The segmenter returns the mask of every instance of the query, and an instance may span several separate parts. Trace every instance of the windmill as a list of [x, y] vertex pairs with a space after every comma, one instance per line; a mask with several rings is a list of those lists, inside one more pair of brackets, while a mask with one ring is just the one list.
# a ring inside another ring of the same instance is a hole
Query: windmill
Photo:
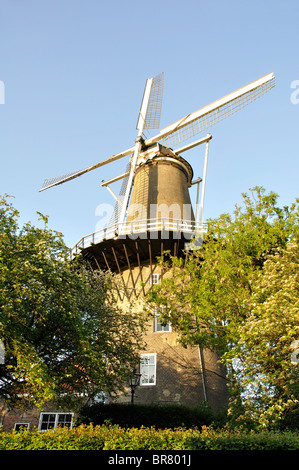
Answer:
[[[93, 165], [72, 173], [45, 180], [40, 192], [63, 183], [122, 158], [130, 156], [130, 163], [124, 173], [102, 183], [116, 199], [118, 216], [117, 221], [121, 230], [125, 220], [137, 165], [138, 161], [144, 163], [151, 153], [160, 151], [162, 146], [170, 149], [182, 142], [190, 139], [201, 132], [229, 116], [258, 98], [275, 86], [275, 78], [272, 72], [253, 82], [194, 112], [187, 115], [170, 125], [162, 129], [156, 136], [146, 139], [144, 135], [145, 130], [158, 128], [160, 122], [163, 88], [163, 73], [147, 80], [136, 126], [138, 132], [134, 146]], [[198, 185], [202, 180], [202, 189], [199, 221], [202, 222], [203, 207], [207, 172], [208, 148], [209, 142], [212, 136], [208, 133], [206, 137], [174, 150], [175, 154], [180, 154], [198, 145], [206, 143], [203, 179], [195, 180]], [[125, 179], [119, 198], [115, 195], [109, 185], [118, 180]]]
[[[208, 158], [210, 133], [198, 140], [190, 140], [196, 135], [229, 116], [261, 96], [275, 86], [275, 76], [270, 73], [160, 130], [154, 137], [146, 138], [145, 133], [148, 129], [159, 128], [163, 88], [163, 74], [147, 80], [137, 122], [137, 135], [134, 146], [95, 164], [75, 172], [45, 181], [41, 191], [63, 183], [122, 158], [128, 157], [129, 161], [125, 170], [122, 174], [102, 182], [102, 186], [107, 188], [116, 200], [113, 217], [106, 228], [83, 237], [70, 252], [73, 257], [80, 252], [93, 269], [107, 269], [115, 273], [119, 280], [115, 285], [118, 301], [125, 307], [133, 298], [136, 308], [149, 291], [165, 274], [155, 259], [168, 250], [176, 256], [185, 256], [186, 244], [202, 226]], [[171, 325], [160, 325], [157, 312], [145, 338], [149, 349], [141, 354], [140, 370], [141, 382], [136, 399], [141, 403], [180, 403], [186, 406], [194, 406], [202, 401], [208, 401], [214, 409], [224, 407], [228, 401], [225, 374], [218, 362], [217, 354], [205, 349], [193, 347], [184, 348], [177, 343], [175, 333], [171, 331]], [[205, 143], [204, 168], [202, 178], [193, 179], [193, 168], [180, 154]], [[197, 184], [196, 210], [194, 216], [188, 189]], [[109, 185], [122, 179], [122, 183], [119, 195], [115, 194]], [[201, 182], [201, 200], [199, 205], [199, 186]], [[190, 212], [184, 214], [186, 207]]]

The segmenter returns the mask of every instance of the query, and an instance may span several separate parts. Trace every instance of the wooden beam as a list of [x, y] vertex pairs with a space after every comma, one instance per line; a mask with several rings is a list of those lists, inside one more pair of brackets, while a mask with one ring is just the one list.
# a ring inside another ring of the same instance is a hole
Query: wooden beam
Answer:
[[101, 252], [103, 257], [108, 270], [112, 271], [108, 262], [104, 251]]
[[[102, 254], [103, 253], [105, 252], [105, 256], [108, 262], [112, 260], [112, 264], [113, 264], [113, 260], [114, 258], [109, 250], [102, 250]], [[110, 268], [113, 272], [113, 268], [111, 267]]]
[[178, 251], [178, 242], [176, 239], [174, 242], [174, 255], [176, 258]]
[[91, 270], [94, 275], [94, 270], [92, 266], [91, 261], [90, 262], [87, 258], [87, 263], [88, 263]]
[[[163, 258], [164, 246], [162, 238], [161, 241], [161, 257], [163, 260], [164, 256]], [[161, 267], [161, 280], [162, 282], [164, 271], [163, 264]]]
[[120, 269], [117, 257], [115, 252], [114, 247], [111, 247], [118, 270], [120, 277], [121, 277], [124, 289], [124, 291], [128, 298], [129, 298], [126, 285], [125, 284], [122, 272]]
[[139, 250], [139, 248], [137, 240], [135, 240], [135, 245], [137, 257], [137, 261], [138, 263], [140, 276], [141, 280], [142, 288], [144, 296], [146, 295], [145, 292], [143, 278], [142, 273], [142, 269], [140, 261]]
[[[108, 270], [112, 272], [111, 268], [110, 267], [105, 254], [103, 250], [102, 253], [102, 254], [106, 264]], [[117, 291], [119, 297], [122, 302], [123, 299], [118, 288], [117, 284], [113, 279], [113, 284]]]
[[131, 280], [132, 280], [133, 290], [135, 293], [136, 298], [137, 296], [135, 285], [134, 279], [131, 267], [130, 261], [128, 256], [127, 249], [125, 244], [123, 244], [123, 246], [125, 254], [129, 269]]
[[150, 287], [152, 284], [153, 273], [152, 260], [152, 252], [151, 241], [152, 240], [148, 239], [149, 251], [150, 267]]
[[141, 246], [142, 244], [139, 244], [139, 252], [142, 256], [144, 261], [145, 260], [149, 258], [148, 257], [147, 255], [142, 248], [142, 246]]

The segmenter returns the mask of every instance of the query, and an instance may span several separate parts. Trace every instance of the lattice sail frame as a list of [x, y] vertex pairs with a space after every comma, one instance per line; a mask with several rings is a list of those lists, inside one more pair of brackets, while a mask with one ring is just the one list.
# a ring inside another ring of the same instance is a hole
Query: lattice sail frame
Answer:
[[126, 156], [131, 155], [135, 148], [133, 147], [123, 152], [116, 154], [109, 158], [105, 160], [83, 169], [64, 175], [62, 175], [48, 179], [44, 180], [43, 187], [39, 190], [42, 191], [51, 187], [56, 186], [70, 180], [82, 175], [88, 172], [115, 161]]
[[[118, 199], [114, 207], [114, 209], [109, 222], [108, 226], [111, 226], [117, 224], [119, 219], [123, 201], [127, 187], [129, 176], [129, 174], [123, 178], [118, 197]], [[130, 167], [130, 163], [128, 163], [126, 167], [126, 172], [129, 173]]]
[[[52, 186], [56, 185], [60, 182], [65, 182], [69, 180], [73, 179], [78, 175], [79, 176], [83, 174], [84, 174], [84, 170], [81, 170], [77, 171], [56, 177], [51, 178], [49, 179], [45, 179], [42, 186], [41, 190], [46, 189]], [[88, 168], [87, 167], [85, 172], [88, 172]]]
[[[275, 86], [275, 76], [269, 82], [264, 83], [242, 95], [227, 102], [215, 109], [204, 114], [190, 122], [184, 125], [182, 120], [178, 122], [178, 130], [172, 130], [170, 134], [165, 137], [160, 139], [160, 142], [167, 147], [172, 147], [188, 139], [210, 127], [220, 121], [233, 114], [239, 110], [260, 97]], [[184, 119], [189, 118], [188, 114]]]
[[160, 125], [161, 111], [162, 107], [163, 89], [163, 84], [164, 74], [162, 73], [153, 78], [153, 80], [146, 115], [144, 129], [158, 129]]

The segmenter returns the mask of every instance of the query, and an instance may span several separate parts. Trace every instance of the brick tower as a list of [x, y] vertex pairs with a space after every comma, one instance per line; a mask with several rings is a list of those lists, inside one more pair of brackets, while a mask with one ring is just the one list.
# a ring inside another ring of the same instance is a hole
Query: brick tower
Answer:
[[[107, 228], [101, 238], [96, 234], [80, 241], [73, 251], [73, 255], [80, 251], [94, 269], [108, 269], [117, 274], [120, 281], [117, 288], [119, 303], [125, 308], [129, 301], [138, 310], [143, 311], [145, 297], [152, 287], [170, 274], [161, 271], [156, 258], [169, 249], [171, 254], [181, 257], [185, 256], [186, 245], [194, 235], [196, 228], [203, 229], [195, 222], [189, 192], [193, 176], [193, 171], [189, 163], [179, 155], [167, 148], [161, 147], [147, 150], [137, 161], [132, 194], [123, 233], [117, 236], [118, 224]], [[152, 319], [149, 320], [147, 330], [144, 338], [147, 345], [146, 350], [140, 352], [140, 365], [141, 381], [135, 396], [135, 403], [181, 404], [192, 407], [207, 400], [214, 410], [227, 407], [227, 381], [224, 369], [219, 365], [217, 354], [197, 347], [184, 348], [179, 344], [177, 332], [173, 331], [170, 324], [163, 326], [158, 322], [157, 307], [153, 306]], [[127, 402], [130, 398], [122, 396], [121, 401]]]

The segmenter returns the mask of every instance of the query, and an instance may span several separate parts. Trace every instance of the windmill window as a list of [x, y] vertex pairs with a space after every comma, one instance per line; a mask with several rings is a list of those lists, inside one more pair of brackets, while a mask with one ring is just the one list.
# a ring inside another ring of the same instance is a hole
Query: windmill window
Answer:
[[15, 432], [16, 431], [25, 430], [29, 430], [30, 424], [26, 422], [27, 423], [22, 423], [16, 422], [14, 425]]
[[145, 386], [156, 385], [156, 357], [156, 353], [148, 353], [146, 354], [141, 354], [140, 359], [140, 371], [141, 377], [140, 384], [141, 386]]
[[49, 429], [54, 429], [59, 426], [60, 427], [72, 427], [73, 413], [41, 413], [40, 417], [39, 430], [44, 431], [48, 430]]
[[167, 309], [166, 308], [165, 306], [160, 306], [158, 309], [158, 306], [155, 306], [154, 315], [154, 332], [171, 332], [171, 326], [169, 322], [165, 324], [164, 325], [164, 321], [162, 325], [161, 322], [160, 323], [159, 318], [161, 314], [161, 309], [163, 312]]
[[159, 283], [159, 274], [157, 273], [155, 273], [151, 275], [151, 284], [154, 285], [158, 285]]

